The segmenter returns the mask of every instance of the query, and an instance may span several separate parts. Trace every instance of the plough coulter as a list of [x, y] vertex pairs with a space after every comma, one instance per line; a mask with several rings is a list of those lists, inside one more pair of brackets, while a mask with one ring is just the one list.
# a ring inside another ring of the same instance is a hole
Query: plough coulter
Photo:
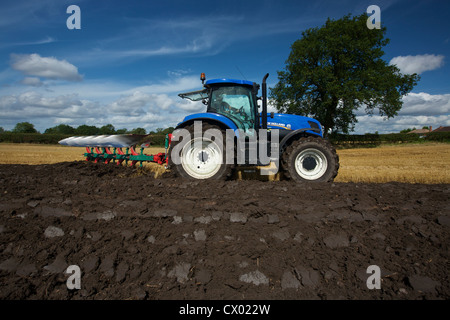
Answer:
[[[145, 154], [144, 149], [150, 146], [149, 135], [121, 134], [123, 135], [110, 135], [90, 136], [70, 137], [59, 141], [59, 144], [68, 146], [85, 147], [87, 152], [84, 155], [87, 161], [110, 163], [121, 165], [124, 163], [126, 165], [134, 166], [138, 163], [142, 168], [143, 162], [151, 162], [167, 166], [168, 160], [167, 151], [170, 145], [172, 134], [167, 134], [165, 140], [166, 153], [150, 154]], [[139, 152], [135, 150], [138, 145], [140, 146]]]

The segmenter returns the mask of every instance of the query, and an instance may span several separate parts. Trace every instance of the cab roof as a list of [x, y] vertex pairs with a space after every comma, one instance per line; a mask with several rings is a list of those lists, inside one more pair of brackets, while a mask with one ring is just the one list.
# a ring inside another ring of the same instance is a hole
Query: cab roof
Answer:
[[207, 80], [205, 84], [205, 87], [207, 87], [211, 85], [220, 84], [235, 84], [249, 86], [253, 86], [253, 82], [245, 80], [231, 79], [227, 79], [223, 78], [221, 79], [215, 79]]

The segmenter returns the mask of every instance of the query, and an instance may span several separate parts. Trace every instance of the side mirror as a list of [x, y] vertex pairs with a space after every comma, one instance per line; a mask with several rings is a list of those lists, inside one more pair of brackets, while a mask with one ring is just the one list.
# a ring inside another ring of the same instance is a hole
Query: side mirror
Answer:
[[270, 114], [270, 118], [274, 118], [274, 112], [271, 112]]

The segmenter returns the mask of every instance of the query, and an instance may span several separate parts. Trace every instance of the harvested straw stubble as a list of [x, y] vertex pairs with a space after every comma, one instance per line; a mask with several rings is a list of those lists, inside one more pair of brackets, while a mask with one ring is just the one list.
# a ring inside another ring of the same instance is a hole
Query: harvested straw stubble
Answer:
[[[340, 159], [340, 170], [334, 182], [357, 182], [384, 183], [392, 181], [407, 183], [425, 183], [429, 184], [450, 183], [450, 144], [442, 143], [427, 143], [425, 144], [413, 144], [390, 146], [383, 146], [375, 148], [342, 149], [338, 151]], [[85, 148], [67, 147], [56, 145], [45, 145], [0, 143], [0, 151], [1, 155], [0, 164], [27, 164], [31, 165], [55, 163], [69, 161], [82, 161]], [[153, 163], [144, 164], [146, 169], [154, 173], [157, 178], [164, 172], [164, 167]], [[244, 168], [234, 176], [238, 179], [254, 179], [258, 178], [256, 173], [252, 173]], [[149, 148], [144, 152], [152, 154], [164, 152], [164, 148]], [[266, 180], [279, 180], [279, 175], [270, 178], [262, 177]]]

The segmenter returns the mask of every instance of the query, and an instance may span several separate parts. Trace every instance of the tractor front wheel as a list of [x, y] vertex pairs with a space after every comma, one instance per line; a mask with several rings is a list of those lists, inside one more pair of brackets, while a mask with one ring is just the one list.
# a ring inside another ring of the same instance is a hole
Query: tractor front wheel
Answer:
[[308, 136], [310, 137], [303, 137], [295, 141], [290, 145], [286, 149], [282, 155], [282, 168], [283, 166], [285, 176], [298, 182], [316, 181], [317, 182], [332, 182], [338, 173], [339, 165], [339, 158], [333, 146], [328, 141], [318, 137]]

